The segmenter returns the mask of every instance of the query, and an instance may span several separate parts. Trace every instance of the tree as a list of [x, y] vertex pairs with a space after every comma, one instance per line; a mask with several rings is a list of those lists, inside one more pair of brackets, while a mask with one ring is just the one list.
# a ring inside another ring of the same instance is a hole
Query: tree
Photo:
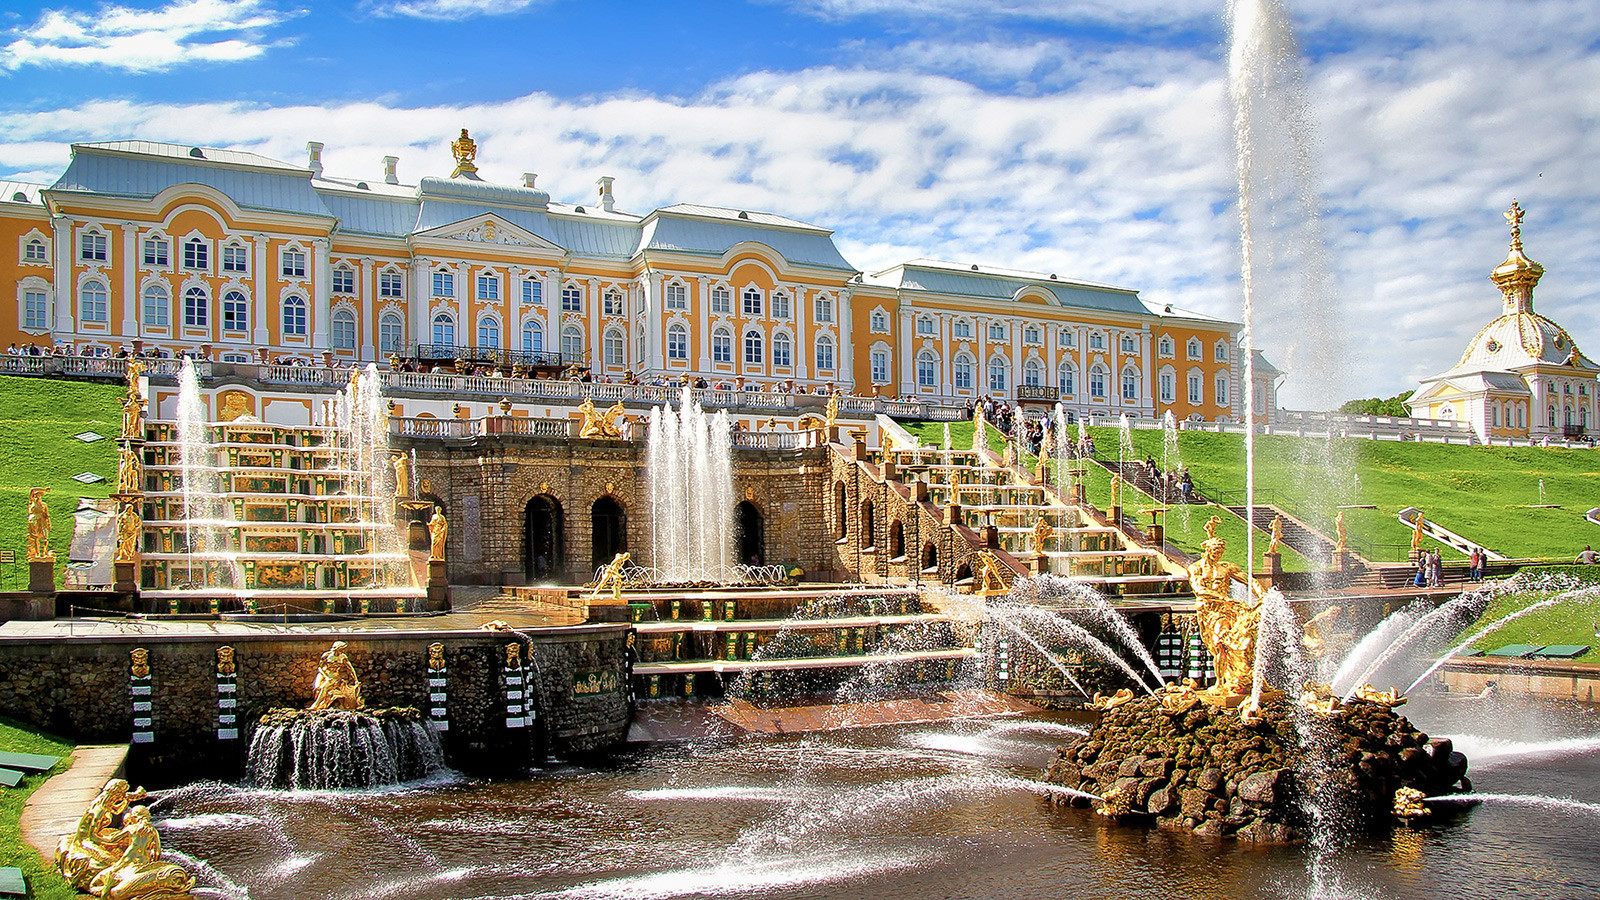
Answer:
[[1337, 410], [1341, 413], [1355, 415], [1370, 415], [1409, 418], [1411, 414], [1405, 403], [1415, 391], [1409, 390], [1388, 399], [1371, 398], [1362, 400], [1352, 400], [1344, 402]]

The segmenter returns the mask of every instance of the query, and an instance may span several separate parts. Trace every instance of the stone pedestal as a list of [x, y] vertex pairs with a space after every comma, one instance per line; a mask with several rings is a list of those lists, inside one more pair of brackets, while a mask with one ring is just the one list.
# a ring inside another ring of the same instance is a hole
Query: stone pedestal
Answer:
[[897, 468], [893, 458], [886, 455], [884, 459], [882, 473], [885, 481], [892, 481], [897, 480]]
[[1108, 507], [1107, 518], [1109, 523], [1114, 527], [1120, 527], [1122, 524], [1122, 508], [1115, 504]]
[[1085, 495], [1083, 485], [1081, 481], [1076, 481], [1070, 486], [1068, 502], [1073, 505], [1081, 506], [1085, 505]]
[[37, 593], [52, 593], [56, 590], [54, 577], [55, 565], [54, 559], [46, 560], [29, 560], [29, 591]]
[[961, 523], [961, 505], [953, 501], [946, 507], [946, 525], [955, 525]]
[[428, 563], [428, 577], [427, 590], [428, 611], [447, 611], [450, 607], [449, 589], [445, 561], [430, 559]]
[[1350, 553], [1346, 550], [1336, 550], [1333, 554], [1332, 562], [1334, 569], [1340, 572], [1347, 572], [1350, 568]]
[[1146, 528], [1146, 538], [1149, 543], [1158, 547], [1164, 544], [1164, 525], [1158, 522], [1154, 522]]
[[137, 576], [139, 564], [135, 561], [115, 561], [113, 565], [114, 571], [114, 590], [120, 593], [130, 593], [138, 590]]
[[989, 525], [984, 527], [982, 532], [984, 547], [990, 550], [995, 550], [1000, 549], [999, 538], [999, 526]]
[[1269, 590], [1278, 584], [1282, 577], [1281, 554], [1269, 552], [1263, 555], [1263, 568], [1255, 573], [1256, 580], [1263, 590]]
[[1039, 575], [1049, 574], [1050, 558], [1043, 554], [1038, 554], [1035, 559], [1035, 570]]

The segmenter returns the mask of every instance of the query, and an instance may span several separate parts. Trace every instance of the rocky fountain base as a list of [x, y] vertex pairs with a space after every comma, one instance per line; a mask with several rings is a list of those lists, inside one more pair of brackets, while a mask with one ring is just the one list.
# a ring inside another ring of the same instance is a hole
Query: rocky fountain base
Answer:
[[370, 710], [322, 709], [273, 709], [258, 721], [248, 751], [248, 779], [257, 786], [299, 789], [338, 789], [363, 788], [415, 780], [436, 772], [444, 766], [437, 737], [423, 725], [417, 708], [402, 707]]
[[1244, 721], [1237, 710], [1215, 707], [1175, 694], [1164, 693], [1106, 708], [1090, 733], [1061, 748], [1045, 780], [1080, 793], [1056, 795], [1057, 802], [1094, 807], [1114, 820], [1189, 831], [1197, 835], [1274, 843], [1301, 841], [1309, 829], [1305, 800], [1310, 799], [1343, 822], [1372, 824], [1390, 818], [1412, 819], [1428, 815], [1421, 798], [1471, 788], [1466, 778], [1467, 759], [1446, 740], [1432, 740], [1386, 704], [1355, 700], [1343, 704], [1325, 700], [1318, 710], [1283, 699], [1266, 704], [1252, 721]]

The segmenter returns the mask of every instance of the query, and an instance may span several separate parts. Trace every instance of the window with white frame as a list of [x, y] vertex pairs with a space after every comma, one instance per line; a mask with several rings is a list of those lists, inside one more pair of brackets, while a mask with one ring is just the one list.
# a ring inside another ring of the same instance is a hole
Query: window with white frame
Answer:
[[603, 292], [602, 314], [606, 316], [621, 316], [625, 315], [623, 296], [620, 291], [613, 289]]
[[579, 285], [569, 284], [563, 287], [561, 293], [561, 309], [565, 312], [582, 312], [583, 306], [583, 290]]
[[79, 259], [88, 262], [102, 262], [107, 261], [108, 255], [106, 234], [96, 230], [81, 232], [79, 240]]
[[522, 330], [522, 351], [529, 353], [538, 353], [543, 351], [543, 332], [540, 323], [531, 320], [524, 323]]
[[281, 252], [280, 261], [281, 273], [284, 277], [301, 278], [306, 277], [307, 265], [306, 253], [302, 250], [294, 248], [286, 248]]
[[197, 286], [185, 289], [184, 298], [184, 326], [199, 328], [208, 327], [209, 321], [209, 297], [205, 289]]
[[1201, 342], [1196, 338], [1191, 337], [1186, 344], [1186, 355], [1188, 360], [1197, 360], [1201, 359]]
[[716, 363], [731, 363], [733, 341], [731, 332], [727, 329], [720, 327], [714, 330], [712, 338], [712, 360]]
[[1227, 406], [1230, 402], [1230, 381], [1228, 376], [1224, 373], [1218, 373], [1215, 377], [1215, 403], [1219, 406]]
[[1159, 338], [1158, 345], [1158, 352], [1161, 357], [1166, 357], [1170, 358], [1174, 355], [1175, 347], [1173, 340], [1169, 335], [1163, 335]]
[[380, 318], [378, 328], [380, 354], [386, 356], [400, 353], [403, 347], [404, 337], [404, 325], [400, 316], [392, 312], [386, 312]]
[[621, 366], [625, 364], [624, 357], [624, 339], [622, 331], [616, 328], [606, 330], [603, 336], [602, 347], [604, 359], [604, 364], [608, 366]]
[[[249, 267], [248, 263], [249, 251], [245, 246], [233, 244], [223, 246], [221, 260], [223, 272], [235, 274], [243, 274], [248, 272]], [[346, 292], [354, 293], [353, 276], [349, 269], [344, 269], [345, 275], [350, 285]], [[338, 290], [339, 277], [337, 269], [335, 275], [335, 286], [334, 290]]]
[[379, 273], [379, 297], [384, 298], [390, 298], [396, 299], [404, 297], [404, 276], [399, 272], [390, 270]]
[[958, 339], [970, 339], [972, 335], [972, 324], [969, 320], [963, 319], [956, 319], [952, 325], [952, 336]]
[[587, 356], [586, 344], [583, 332], [576, 324], [569, 324], [563, 328], [561, 340], [561, 352], [565, 362], [583, 362]]
[[688, 360], [688, 332], [683, 324], [674, 324], [667, 329], [667, 356], [668, 360], [684, 361]]
[[953, 362], [953, 383], [955, 388], [959, 390], [971, 390], [974, 384], [975, 364], [973, 358], [969, 355], [963, 353], [957, 355]]
[[169, 263], [169, 243], [165, 238], [158, 236], [151, 236], [144, 239], [142, 243], [142, 260], [144, 265], [166, 267]]
[[1105, 340], [1105, 335], [1097, 331], [1089, 333], [1088, 344], [1090, 350], [1104, 350], [1106, 345]]
[[1197, 373], [1189, 375], [1187, 379], [1188, 395], [1188, 402], [1192, 405], [1200, 405], [1203, 401], [1203, 384], [1202, 377]]
[[1107, 397], [1107, 371], [1097, 364], [1091, 367], [1089, 375], [1090, 380], [1089, 391], [1091, 398], [1102, 400]]
[[725, 314], [731, 312], [731, 293], [727, 287], [717, 286], [711, 289], [711, 312], [716, 313], [721, 313]]
[[480, 317], [478, 322], [476, 347], [480, 349], [498, 349], [500, 345], [500, 325], [498, 320], [492, 316], [485, 315]]
[[1064, 364], [1058, 368], [1058, 387], [1063, 397], [1070, 397], [1075, 395], [1076, 372], [1074, 367], [1069, 364]]
[[22, 300], [22, 328], [33, 330], [42, 330], [48, 328], [47, 295], [44, 290], [24, 289]]
[[819, 371], [832, 371], [835, 367], [835, 346], [831, 337], [825, 335], [818, 338], [815, 345], [815, 368]]
[[1230, 352], [1228, 343], [1224, 340], [1218, 340], [1214, 347], [1214, 358], [1216, 362], [1227, 362], [1230, 357]]
[[1171, 372], [1162, 372], [1159, 377], [1159, 382], [1160, 400], [1165, 403], [1172, 403], [1175, 399], [1175, 375]]
[[741, 293], [743, 315], [750, 317], [758, 317], [762, 315], [763, 305], [763, 296], [761, 291], [754, 287], [748, 287]]
[[936, 334], [936, 330], [934, 320], [928, 316], [923, 316], [918, 318], [917, 323], [917, 334], [931, 336]]
[[870, 330], [876, 333], [888, 333], [888, 317], [885, 311], [879, 309], [873, 311], [870, 317], [869, 324]]
[[1005, 324], [1001, 322], [995, 321], [988, 324], [988, 340], [997, 342], [1006, 340], [1007, 336], [1007, 329]]
[[284, 300], [282, 315], [282, 331], [285, 336], [303, 337], [307, 334], [308, 308], [305, 299], [297, 295], [291, 295]]
[[526, 306], [536, 306], [542, 304], [542, 286], [539, 281], [528, 279], [521, 282], [521, 305]]
[[826, 295], [818, 295], [813, 301], [814, 312], [813, 319], [819, 323], [828, 323], [833, 321], [833, 303], [832, 298]]
[[477, 297], [480, 301], [495, 302], [500, 299], [500, 278], [494, 273], [480, 273], [477, 277]]
[[1120, 340], [1120, 345], [1121, 353], [1126, 354], [1138, 353], [1138, 340], [1136, 336], [1124, 334]]
[[142, 321], [145, 327], [156, 328], [168, 328], [170, 319], [170, 297], [167, 289], [164, 285], [153, 284], [146, 287], [142, 294]]
[[988, 385], [991, 392], [1004, 392], [1008, 389], [1009, 379], [1009, 363], [1004, 357], [996, 356], [991, 358], [988, 368]]
[[[354, 271], [343, 265], [335, 267], [332, 271], [331, 284], [331, 292], [343, 294], [353, 294], [355, 290], [355, 284]], [[224, 251], [224, 266], [226, 269], [226, 255], [227, 247]]]
[[1041, 343], [1041, 331], [1037, 326], [1029, 325], [1024, 330], [1024, 342], [1028, 344], [1037, 344]]
[[764, 359], [764, 343], [762, 333], [753, 329], [745, 333], [743, 342], [744, 354], [744, 363], [748, 366], [758, 366], [762, 364]]
[[334, 312], [330, 321], [330, 342], [333, 349], [340, 350], [354, 350], [356, 346], [356, 323], [354, 315], [348, 310], [341, 309]]
[[47, 262], [47, 254], [44, 242], [38, 238], [31, 238], [24, 243], [22, 253], [22, 263], [27, 264], [42, 264]]
[[192, 238], [185, 241], [183, 245], [183, 267], [188, 270], [203, 271], [209, 269], [209, 243], [196, 238]]
[[917, 361], [917, 381], [920, 388], [930, 390], [937, 386], [938, 362], [937, 358], [932, 352], [925, 350], [918, 354]]
[[889, 355], [887, 351], [882, 349], [873, 349], [870, 354], [870, 371], [871, 379], [874, 384], [887, 384], [889, 380]]
[[454, 274], [446, 270], [436, 270], [431, 273], [432, 296], [436, 297], [445, 298], [454, 296]]
[[433, 317], [432, 321], [431, 336], [433, 344], [446, 347], [453, 346], [456, 342], [456, 324], [453, 315], [447, 312], [440, 312]]
[[665, 307], [670, 310], [684, 310], [688, 308], [686, 286], [680, 282], [673, 282], [665, 285]]
[[774, 335], [772, 343], [772, 362], [774, 367], [783, 368], [788, 368], [792, 366], [792, 339], [785, 332], [780, 332]]
[[1060, 345], [1067, 348], [1075, 347], [1076, 343], [1076, 335], [1073, 329], [1064, 327], [1060, 329], [1058, 337]]
[[1129, 368], [1122, 372], [1122, 400], [1129, 402], [1137, 401], [1139, 397], [1139, 378], [1138, 373], [1135, 369]]
[[222, 324], [224, 331], [233, 332], [246, 332], [249, 327], [249, 302], [241, 291], [231, 290], [224, 293], [222, 305]]
[[1031, 387], [1043, 386], [1044, 380], [1044, 366], [1036, 359], [1029, 359], [1024, 365], [1024, 384]]
[[80, 289], [79, 300], [79, 314], [81, 322], [90, 323], [104, 323], [108, 321], [108, 293], [104, 284], [96, 280], [91, 280], [83, 283]]
[[791, 318], [791, 309], [790, 298], [788, 294], [782, 291], [777, 291], [773, 293], [772, 302], [772, 317], [776, 319], [787, 320]]

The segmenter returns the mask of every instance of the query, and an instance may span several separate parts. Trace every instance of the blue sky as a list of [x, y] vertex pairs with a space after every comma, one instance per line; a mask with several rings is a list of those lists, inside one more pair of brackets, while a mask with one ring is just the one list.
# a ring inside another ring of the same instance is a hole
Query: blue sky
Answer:
[[[399, 155], [402, 181], [449, 172], [446, 142], [464, 125], [480, 140], [483, 175], [509, 183], [531, 170], [558, 200], [585, 202], [598, 175], [616, 176], [619, 205], [637, 212], [679, 201], [776, 211], [833, 228], [848, 259], [868, 271], [917, 256], [1018, 267], [1139, 288], [1147, 298], [1238, 319], [1238, 230], [1226, 79], [1226, 0], [787, 0], [641, 3], [556, 0], [367, 0], [357, 3], [203, 0], [9, 4], [0, 14], [0, 176], [50, 182], [65, 166], [70, 141], [141, 138], [247, 149], [299, 163], [307, 140], [323, 141], [331, 174], [376, 177], [383, 155]], [[1289, 375], [1289, 403], [1393, 393], [1453, 364], [1470, 336], [1499, 310], [1487, 273], [1506, 252], [1501, 210], [1516, 196], [1528, 209], [1526, 247], [1549, 270], [1535, 302], [1600, 355], [1600, 175], [1600, 9], [1579, 0], [1285, 0], [1300, 40], [1332, 301], [1325, 332], [1309, 328], [1289, 304], [1263, 297], [1258, 342]], [[1342, 361], [1337, 384], [1306, 382], [1330, 355]]]

